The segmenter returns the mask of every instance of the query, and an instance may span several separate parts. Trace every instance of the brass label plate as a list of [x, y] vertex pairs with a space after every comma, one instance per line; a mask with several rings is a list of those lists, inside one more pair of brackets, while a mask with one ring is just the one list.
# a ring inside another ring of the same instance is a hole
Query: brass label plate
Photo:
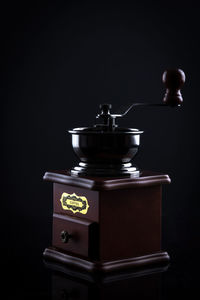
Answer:
[[82, 214], [87, 214], [88, 210], [89, 207], [87, 198], [83, 196], [77, 196], [74, 192], [73, 194], [69, 194], [64, 192], [61, 196], [61, 197], [60, 201], [63, 209], [65, 210], [69, 210], [73, 212], [74, 214], [78, 212]]

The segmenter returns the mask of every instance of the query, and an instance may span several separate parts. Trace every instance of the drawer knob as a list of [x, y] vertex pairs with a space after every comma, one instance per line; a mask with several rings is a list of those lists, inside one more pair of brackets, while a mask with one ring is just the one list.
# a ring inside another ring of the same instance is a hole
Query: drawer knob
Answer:
[[63, 230], [60, 235], [61, 237], [62, 242], [64, 243], [68, 243], [68, 242], [71, 237], [71, 236], [68, 232]]

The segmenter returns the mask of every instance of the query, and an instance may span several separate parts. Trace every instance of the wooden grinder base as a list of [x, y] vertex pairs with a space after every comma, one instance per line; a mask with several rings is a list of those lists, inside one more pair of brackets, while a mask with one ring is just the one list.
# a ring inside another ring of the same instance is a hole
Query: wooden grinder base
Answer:
[[169, 262], [169, 257], [168, 253], [161, 250], [161, 216], [162, 184], [170, 183], [170, 177], [166, 175], [151, 172], [143, 171], [139, 178], [105, 178], [81, 177], [71, 176], [68, 171], [54, 171], [45, 173], [44, 180], [53, 182], [54, 189], [53, 198], [54, 203], [53, 224], [53, 231], [52, 246], [45, 249], [43, 254], [45, 259], [57, 262], [71, 267], [75, 267], [81, 269], [91, 272], [106, 272], [117, 271], [130, 268], [143, 267], [150, 265], [165, 263]]

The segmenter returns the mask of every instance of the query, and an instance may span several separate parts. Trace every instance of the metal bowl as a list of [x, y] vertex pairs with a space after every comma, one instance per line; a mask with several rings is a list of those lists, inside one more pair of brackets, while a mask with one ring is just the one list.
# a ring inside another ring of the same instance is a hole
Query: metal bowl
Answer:
[[68, 131], [72, 136], [72, 146], [75, 153], [80, 161], [79, 167], [75, 167], [71, 172], [75, 174], [100, 175], [112, 175], [116, 174], [116, 176], [120, 175], [123, 173], [132, 172], [136, 171], [136, 168], [132, 166], [131, 161], [134, 157], [138, 151], [138, 148], [140, 144], [140, 134], [144, 132], [137, 129], [125, 128], [116, 128], [112, 131], [106, 131], [101, 127], [85, 127], [81, 128], [75, 128]]

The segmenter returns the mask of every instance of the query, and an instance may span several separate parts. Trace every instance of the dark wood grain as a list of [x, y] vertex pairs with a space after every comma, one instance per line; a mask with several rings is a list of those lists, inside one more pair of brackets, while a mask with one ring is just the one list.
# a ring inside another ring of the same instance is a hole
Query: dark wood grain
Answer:
[[169, 184], [171, 181], [168, 175], [154, 172], [144, 171], [141, 172], [141, 176], [137, 178], [126, 177], [120, 178], [111, 178], [95, 177], [97, 178], [89, 177], [71, 176], [68, 170], [63, 170], [59, 171], [53, 171], [45, 173], [43, 179], [47, 181], [64, 184], [94, 190], [109, 190], [129, 188], [140, 187], [151, 186], [159, 184]]
[[161, 185], [153, 186], [141, 188], [106, 191], [100, 191], [100, 198], [100, 259], [104, 261], [115, 259], [127, 258], [132, 257], [150, 254], [161, 250]]
[[[85, 272], [85, 270], [80, 268], [74, 268], [74, 266], [70, 266], [51, 259], [44, 259], [43, 261], [45, 266], [49, 269], [62, 277], [66, 278], [68, 276], [74, 280], [81, 281], [89, 285], [93, 283], [98, 286], [102, 284], [109, 284], [115, 282], [118, 284], [122, 281], [130, 279], [143, 278], [152, 278], [152, 276], [156, 274], [160, 274], [168, 270], [169, 264], [167, 260], [161, 263], [153, 264], [146, 265], [135, 268], [128, 268], [122, 271], [121, 268], [119, 271], [111, 272], [96, 272], [98, 273]], [[152, 285], [149, 286], [152, 288]]]
[[126, 259], [119, 260], [115, 260], [108, 262], [103, 262], [93, 261], [81, 258], [77, 256], [70, 255], [57, 249], [53, 247], [45, 248], [43, 255], [45, 259], [58, 262], [67, 265], [71, 266], [91, 272], [105, 272], [105, 273], [114, 271], [118, 271], [122, 269], [138, 268], [150, 265], [163, 264], [169, 262], [169, 257], [168, 253], [163, 251], [148, 255], [137, 257]]

